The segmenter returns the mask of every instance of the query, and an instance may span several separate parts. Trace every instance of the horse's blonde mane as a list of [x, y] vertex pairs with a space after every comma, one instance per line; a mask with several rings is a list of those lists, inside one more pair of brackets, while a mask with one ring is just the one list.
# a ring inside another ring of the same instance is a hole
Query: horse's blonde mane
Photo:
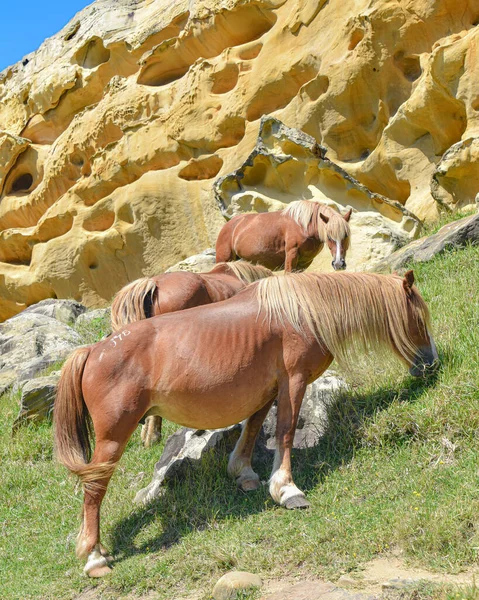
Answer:
[[[408, 334], [408, 317], [407, 298], [401, 277], [359, 273], [338, 273], [326, 274], [300, 273], [267, 279], [258, 283], [257, 294], [259, 305], [258, 314], [264, 309], [268, 322], [276, 321], [282, 325], [289, 324], [303, 336], [312, 333], [320, 345], [330, 351], [338, 362], [346, 366], [350, 360], [363, 353], [381, 346], [394, 346], [405, 361], [410, 363], [418, 350]], [[429, 314], [426, 304], [414, 287], [409, 297], [415, 307], [419, 326], [429, 328]]]
[[334, 241], [340, 241], [350, 236], [351, 234], [349, 223], [345, 220], [341, 214], [329, 206], [320, 204], [320, 208], [319, 212], [329, 218], [329, 222], [325, 225], [327, 234], [330, 239]]
[[[282, 212], [282, 213], [290, 217], [307, 232], [311, 224], [314, 226], [320, 240], [324, 243], [329, 238], [335, 241], [340, 241], [350, 236], [350, 229], [349, 224], [342, 216], [342, 215], [330, 207], [315, 201], [303, 200], [299, 200], [291, 202]], [[323, 222], [320, 215], [321, 213], [330, 219], [327, 224]], [[315, 211], [318, 206], [319, 210]], [[316, 220], [315, 224], [312, 219]]]
[[247, 261], [242, 260], [240, 261], [236, 261], [224, 263], [218, 263], [215, 268], [221, 265], [223, 265], [231, 270], [234, 275], [241, 281], [246, 284], [249, 284], [264, 278], [270, 277], [274, 274], [272, 271], [260, 265], [255, 265]]

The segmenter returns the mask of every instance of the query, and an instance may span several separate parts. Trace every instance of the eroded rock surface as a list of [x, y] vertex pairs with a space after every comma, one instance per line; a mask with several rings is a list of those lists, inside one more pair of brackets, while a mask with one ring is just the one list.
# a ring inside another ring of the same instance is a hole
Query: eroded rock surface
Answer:
[[20, 314], [13, 317], [0, 325], [0, 395], [12, 386], [21, 384], [32, 379], [46, 369], [57, 363], [59, 364], [77, 347], [83, 344], [81, 336], [70, 326], [87, 308], [73, 301], [67, 300], [46, 300], [31, 307]]
[[50, 416], [52, 412], [58, 383], [60, 376], [60, 371], [56, 371], [47, 376], [34, 378], [26, 382], [22, 385], [22, 389], [19, 413], [13, 425], [13, 429], [16, 430], [22, 425], [29, 422], [43, 419]]
[[[434, 216], [439, 201], [459, 207], [470, 204], [477, 191], [477, 175], [467, 178], [459, 174], [474, 174], [477, 150], [474, 141], [479, 134], [477, 55], [479, 1], [464, 0], [345, 0], [341, 3], [298, 0], [98, 0], [76, 15], [71, 22], [34, 52], [0, 74], [0, 317], [2, 321], [41, 299], [72, 297], [88, 306], [102, 306], [126, 283], [140, 276], [158, 273], [173, 263], [213, 245], [223, 220], [212, 195], [214, 177], [230, 173], [244, 162], [255, 146], [260, 116], [272, 113], [289, 126], [302, 129], [328, 149], [328, 157], [374, 192], [398, 202], [421, 218]], [[457, 143], [459, 150], [442, 158]]]

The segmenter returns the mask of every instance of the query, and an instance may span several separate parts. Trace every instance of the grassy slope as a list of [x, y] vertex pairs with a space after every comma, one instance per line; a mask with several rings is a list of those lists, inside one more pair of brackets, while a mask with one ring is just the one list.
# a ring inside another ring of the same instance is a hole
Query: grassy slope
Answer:
[[[345, 572], [360, 570], [362, 563], [390, 550], [401, 551], [409, 563], [451, 573], [476, 564], [479, 545], [478, 433], [479, 429], [479, 248], [469, 247], [415, 267], [417, 283], [432, 311], [436, 340], [444, 366], [436, 379], [423, 383], [406, 376], [403, 367], [375, 368], [371, 365], [351, 378], [353, 393], [340, 397], [331, 410], [331, 423], [326, 436], [316, 449], [294, 452], [293, 469], [297, 484], [306, 491], [313, 508], [300, 513], [288, 512], [273, 505], [266, 487], [249, 495], [240, 493], [226, 475], [226, 457], [207, 457], [199, 470], [188, 475], [187, 479], [170, 486], [165, 495], [146, 509], [131, 505], [135, 490], [148, 483], [159, 449], [142, 450], [138, 432], [131, 441], [112, 482], [103, 507], [103, 540], [119, 559], [109, 579], [98, 583], [85, 580], [73, 553], [82, 497], [64, 471], [52, 462], [51, 425], [24, 428], [13, 440], [8, 430], [17, 410], [15, 397], [3, 398], [0, 410], [0, 456], [2, 485], [0, 495], [0, 597], [5, 598], [69, 598], [90, 585], [98, 585], [102, 597], [116, 597], [133, 590], [140, 594], [153, 588], [160, 598], [176, 598], [186, 591], [211, 589], [216, 578], [230, 568], [247, 569], [268, 576], [311, 574], [334, 578]], [[259, 464], [257, 469], [266, 480], [271, 465]], [[418, 596], [438, 598], [437, 591]]]

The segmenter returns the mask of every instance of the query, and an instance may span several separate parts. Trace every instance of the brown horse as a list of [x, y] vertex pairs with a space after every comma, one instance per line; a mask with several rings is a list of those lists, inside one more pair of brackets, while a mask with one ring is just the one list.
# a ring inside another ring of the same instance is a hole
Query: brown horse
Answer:
[[[419, 375], [438, 358], [429, 330], [429, 317], [427, 307], [413, 284], [413, 274], [410, 270], [404, 278], [361, 273], [297, 274], [267, 278], [249, 286], [234, 297], [217, 304], [197, 307], [133, 323], [114, 337], [76, 350], [63, 367], [54, 411], [56, 453], [58, 460], [82, 480], [84, 491], [83, 520], [77, 543], [77, 556], [87, 558], [85, 572], [91, 576], [102, 576], [110, 570], [109, 558], [99, 539], [100, 507], [110, 478], [130, 436], [144, 415], [158, 414], [178, 424], [199, 429], [224, 427], [247, 419], [229, 462], [228, 470], [243, 490], [253, 490], [261, 484], [251, 465], [251, 457], [256, 437], [266, 415], [276, 397], [278, 404], [275, 459], [269, 486], [270, 494], [276, 502], [289, 509], [309, 506], [304, 494], [295, 486], [291, 471], [291, 449], [298, 416], [306, 386], [320, 376], [335, 358], [344, 364], [366, 349], [390, 348], [409, 366], [412, 374]], [[93, 455], [90, 446], [90, 418], [96, 439]]]
[[[125, 286], [116, 295], [111, 306], [111, 316], [112, 330], [117, 331], [136, 321], [179, 310], [217, 302], [230, 298], [249, 284], [273, 274], [270, 270], [260, 265], [253, 265], [244, 261], [238, 261], [234, 263], [219, 263], [208, 273], [195, 273], [183, 271], [166, 273], [157, 276], [140, 278]], [[141, 435], [144, 446], [149, 447], [161, 439], [162, 417], [155, 415], [146, 418]]]
[[126, 285], [116, 295], [111, 306], [111, 322], [113, 331], [123, 328], [132, 322], [171, 312], [205, 304], [210, 304], [230, 298], [249, 284], [273, 274], [270, 270], [260, 265], [253, 265], [245, 261], [239, 261], [232, 263], [217, 263], [210, 272], [202, 273], [195, 273], [183, 271], [164, 273], [157, 276], [140, 278]]
[[332, 265], [335, 270], [344, 270], [346, 266], [345, 258], [350, 239], [350, 231], [349, 222], [352, 209], [343, 216], [327, 205], [323, 205], [315, 201], [300, 200], [291, 203], [283, 211], [237, 215], [224, 225], [219, 234], [216, 245], [216, 262], [229, 262], [240, 258], [274, 269], [284, 268], [288, 272], [295, 270], [306, 270], [327, 242], [333, 259]]

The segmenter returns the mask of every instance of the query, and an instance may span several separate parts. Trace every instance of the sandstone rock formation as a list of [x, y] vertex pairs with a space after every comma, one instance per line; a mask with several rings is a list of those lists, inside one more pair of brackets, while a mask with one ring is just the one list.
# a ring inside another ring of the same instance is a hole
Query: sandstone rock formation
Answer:
[[89, 306], [105, 304], [122, 285], [139, 276], [160, 272], [172, 264], [213, 244], [223, 219], [213, 200], [213, 180], [238, 168], [254, 148], [260, 116], [273, 113], [288, 126], [302, 129], [328, 149], [328, 157], [374, 192], [398, 202], [421, 218], [435, 215], [438, 204], [457, 207], [470, 204], [478, 190], [475, 171], [479, 117], [477, 63], [479, 0], [345, 0], [341, 3], [304, 0], [97, 0], [33, 53], [0, 74], [0, 320], [46, 297], [71, 297]]

